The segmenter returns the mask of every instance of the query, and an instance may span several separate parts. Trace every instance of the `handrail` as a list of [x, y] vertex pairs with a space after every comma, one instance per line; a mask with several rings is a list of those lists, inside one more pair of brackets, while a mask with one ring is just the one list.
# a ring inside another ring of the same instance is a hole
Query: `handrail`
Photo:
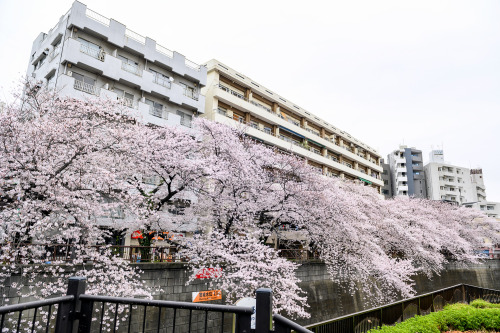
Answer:
[[[500, 290], [488, 289], [465, 284], [458, 284], [449, 287], [422, 294], [417, 296], [386, 304], [380, 307], [376, 307], [342, 316], [334, 318], [324, 321], [308, 325], [306, 327], [319, 333], [325, 329], [332, 329], [331, 332], [341, 332], [336, 326], [340, 327], [344, 324], [354, 325], [355, 321], [368, 318], [367, 315], [372, 314], [376, 317], [380, 316], [380, 322], [376, 323], [372, 322], [360, 331], [351, 326], [348, 331], [364, 332], [364, 329], [370, 329], [383, 324], [392, 324], [382, 320], [382, 314], [384, 310], [393, 307], [400, 310], [401, 320], [404, 317], [406, 309], [404, 308], [404, 304], [418, 302], [419, 306], [416, 314], [419, 314], [422, 310], [420, 307], [420, 303], [422, 299], [429, 297], [433, 298], [431, 311], [435, 311], [434, 304], [434, 296], [439, 296], [443, 297], [442, 293], [450, 292], [454, 294], [458, 289], [463, 293], [462, 300], [467, 302], [470, 300], [471, 292], [470, 288], [479, 289], [481, 296], [485, 290], [496, 294], [500, 300]], [[335, 326], [324, 327], [327, 325], [333, 325]]]
[[242, 314], [253, 314], [253, 307], [238, 307], [226, 305], [208, 304], [200, 304], [189, 302], [166, 301], [162, 300], [152, 300], [120, 297], [102, 296], [83, 294], [80, 296], [80, 300], [85, 300], [90, 301], [107, 303], [124, 304], [148, 306], [166, 307], [180, 309], [203, 310], [221, 312], [228, 312]]
[[105, 17], [102, 15], [88, 8], [86, 8], [86, 16], [100, 23], [109, 27], [110, 23], [110, 19]]
[[273, 314], [273, 318], [275, 322], [275, 333], [281, 333], [290, 332], [290, 329], [293, 330], [298, 333], [313, 333], [313, 332], [302, 326], [301, 326], [294, 322], [278, 314]]
[[74, 295], [67, 295], [65, 296], [57, 297], [43, 300], [35, 301], [28, 302], [10, 305], [0, 307], [0, 314], [5, 314], [13, 312], [22, 311], [35, 308], [62, 303], [74, 301]]

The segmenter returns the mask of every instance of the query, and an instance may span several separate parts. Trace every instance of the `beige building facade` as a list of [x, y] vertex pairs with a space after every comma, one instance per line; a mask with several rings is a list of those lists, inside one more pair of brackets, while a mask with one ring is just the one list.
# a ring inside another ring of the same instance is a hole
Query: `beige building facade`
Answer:
[[205, 96], [205, 117], [212, 120], [232, 126], [247, 126], [247, 134], [257, 140], [281, 150], [291, 152], [307, 160], [307, 163], [326, 176], [334, 176], [353, 181], [358, 181], [373, 187], [380, 193], [383, 182], [381, 178], [382, 168], [380, 154], [373, 148], [300, 107], [290, 101], [217, 60], [213, 59], [206, 63], [207, 71], [207, 86], [201, 91]]

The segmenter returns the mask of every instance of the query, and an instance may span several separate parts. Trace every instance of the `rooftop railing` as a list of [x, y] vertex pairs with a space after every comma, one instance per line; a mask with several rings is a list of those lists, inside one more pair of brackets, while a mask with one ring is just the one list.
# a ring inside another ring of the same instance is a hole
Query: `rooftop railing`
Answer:
[[86, 11], [86, 16], [104, 25], [109, 27], [110, 23], [110, 19], [105, 17], [98, 13], [87, 8]]
[[125, 36], [134, 40], [144, 45], [145, 45], [146, 41], [145, 37], [127, 28], [126, 28], [125, 32]]
[[185, 61], [185, 65], [188, 67], [197, 71], [200, 71], [201, 66], [190, 60], [186, 58]]
[[169, 50], [169, 49], [162, 46], [158, 44], [156, 44], [156, 49], [158, 52], [163, 54], [171, 58], [173, 58], [173, 51]]

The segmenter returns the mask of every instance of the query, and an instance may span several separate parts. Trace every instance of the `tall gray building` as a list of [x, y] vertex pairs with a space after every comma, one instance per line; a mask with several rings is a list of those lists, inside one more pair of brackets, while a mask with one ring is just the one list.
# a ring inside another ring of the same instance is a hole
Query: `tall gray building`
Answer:
[[393, 197], [392, 184], [391, 176], [391, 172], [389, 164], [387, 163], [382, 159], [381, 158], [381, 163], [383, 170], [383, 172], [381, 176], [383, 182], [382, 193], [384, 195], [385, 199], [388, 199]]
[[40, 33], [33, 43], [27, 74], [41, 84], [58, 91], [60, 95], [83, 99], [95, 96], [119, 101], [128, 107], [139, 111], [139, 115], [146, 121], [153, 124], [191, 127], [191, 118], [204, 112], [205, 99], [199, 93], [201, 88], [206, 85], [207, 69], [190, 61], [181, 54], [160, 45], [154, 40], [134, 32], [121, 23], [90, 10], [85, 4], [75, 1], [70, 9], [48, 33]]
[[423, 198], [427, 198], [426, 183], [423, 164], [422, 151], [415, 148], [409, 148], [406, 146], [399, 146], [401, 147], [388, 155], [388, 161], [392, 186], [392, 196], [402, 195]]

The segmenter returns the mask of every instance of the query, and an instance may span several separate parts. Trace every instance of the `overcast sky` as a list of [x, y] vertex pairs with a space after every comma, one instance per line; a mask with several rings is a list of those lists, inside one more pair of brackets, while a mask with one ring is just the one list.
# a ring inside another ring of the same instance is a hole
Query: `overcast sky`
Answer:
[[[445, 160], [457, 165], [470, 168], [482, 167], [489, 201], [500, 201], [500, 161], [499, 136], [500, 114], [500, 4], [499, 0], [465, 1], [404, 1], [400, 0], [390, 1], [283, 1], [279, 0], [227, 1], [148, 1], [84, 0], [88, 7], [107, 17], [120, 21], [138, 33], [156, 40], [159, 44], [183, 54], [198, 64], [215, 58], [379, 150], [384, 157], [401, 144], [423, 149], [426, 164], [430, 149], [444, 146]], [[8, 99], [14, 84], [26, 71], [32, 42], [40, 32], [47, 32], [71, 6], [71, 0], [0, 0], [0, 42], [1, 46], [0, 100]]]

